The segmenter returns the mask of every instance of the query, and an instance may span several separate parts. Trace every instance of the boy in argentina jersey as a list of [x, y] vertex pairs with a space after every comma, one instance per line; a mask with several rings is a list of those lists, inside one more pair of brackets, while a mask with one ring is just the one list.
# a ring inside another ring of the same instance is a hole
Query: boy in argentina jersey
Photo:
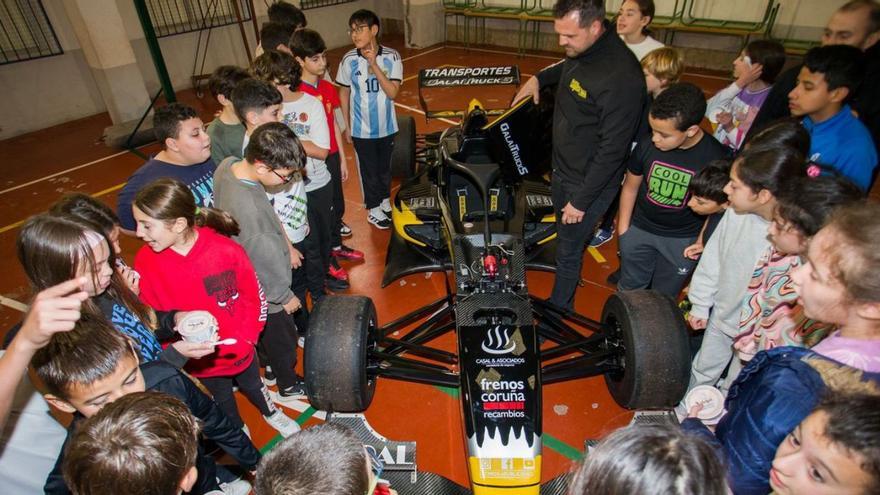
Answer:
[[357, 155], [365, 206], [368, 211], [368, 221], [379, 229], [387, 229], [391, 226], [390, 211], [391, 159], [394, 135], [398, 131], [393, 101], [399, 91], [403, 71], [401, 59], [397, 51], [378, 44], [379, 18], [374, 12], [367, 10], [358, 10], [349, 18], [349, 31], [355, 48], [346, 53], [339, 66], [335, 80], [340, 86], [340, 98], [344, 115], [347, 119], [346, 139], [352, 139]]

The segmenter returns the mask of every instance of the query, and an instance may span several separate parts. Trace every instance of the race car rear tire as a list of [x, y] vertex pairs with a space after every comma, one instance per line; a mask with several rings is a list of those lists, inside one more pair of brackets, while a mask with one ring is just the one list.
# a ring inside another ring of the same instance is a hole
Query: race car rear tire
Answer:
[[602, 321], [612, 334], [612, 340], [617, 339], [623, 347], [621, 356], [622, 372], [606, 373], [605, 379], [610, 393], [618, 404], [629, 409], [655, 409], [672, 407], [681, 400], [687, 389], [691, 364], [687, 330], [682, 313], [672, 299], [655, 291], [637, 290], [617, 292], [610, 297], [603, 308]]
[[393, 177], [408, 178], [412, 177], [415, 173], [416, 161], [416, 130], [414, 118], [408, 115], [397, 115], [398, 132], [394, 138], [394, 146], [391, 161], [391, 171]]
[[367, 376], [367, 355], [377, 320], [375, 306], [370, 298], [362, 296], [331, 296], [324, 298], [316, 305], [310, 315], [309, 330], [304, 349], [304, 372], [309, 403], [316, 409], [335, 412], [359, 412], [368, 408], [375, 392], [376, 378]]

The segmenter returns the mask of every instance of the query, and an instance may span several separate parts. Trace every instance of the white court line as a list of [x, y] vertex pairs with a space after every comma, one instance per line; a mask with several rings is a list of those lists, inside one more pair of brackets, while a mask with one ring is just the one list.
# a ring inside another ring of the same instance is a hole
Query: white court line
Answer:
[[[467, 48], [456, 46], [447, 46], [444, 48], [484, 52], [491, 53], [495, 53], [507, 55], [518, 56], [518, 54], [514, 52], [509, 52], [500, 50], [496, 50], [476, 48]], [[711, 75], [707, 75], [696, 73], [684, 72], [683, 74], [702, 78], [722, 80], [732, 80], [728, 77]], [[539, 58], [555, 60], [562, 60], [565, 56], [554, 57], [543, 55], [526, 53], [522, 56], [525, 58]], [[521, 75], [529, 75], [524, 73]]]
[[444, 46], [441, 46], [433, 49], [410, 56], [401, 60], [401, 62], [404, 62], [423, 55], [441, 50], [448, 47]]
[[[515, 52], [511, 52], [498, 50], [485, 49], [477, 48], [467, 48], [455, 46], [448, 46], [445, 48], [455, 49], [459, 49], [469, 51], [474, 51], [490, 53], [494, 53], [515, 56], [519, 56], [519, 54]], [[533, 54], [529, 54], [527, 53], [522, 56], [525, 57], [540, 58], [554, 60], [560, 60], [565, 57], [562, 55], [555, 57], [543, 55]]]
[[[271, 390], [269, 391], [271, 399], [277, 404], [292, 409], [300, 413], [306, 412], [305, 411], [312, 406], [307, 402], [301, 400], [285, 401], [281, 401], [277, 393]], [[326, 411], [316, 410], [312, 417], [322, 420], [326, 420]]]
[[32, 181], [14, 186], [4, 190], [0, 191], [0, 195], [19, 189], [65, 174], [83, 168], [120, 156], [129, 152], [127, 149], [126, 151], [122, 151], [112, 155], [108, 156], [77, 166], [52, 174], [39, 179], [32, 180]]
[[24, 313], [28, 310], [29, 306], [16, 300], [4, 296], [0, 296], [0, 304]]
[[[394, 105], [403, 109], [423, 115], [426, 113], [417, 108], [395, 102]], [[439, 120], [453, 125], [458, 125], [458, 123], [445, 118], [435, 118], [435, 120]]]

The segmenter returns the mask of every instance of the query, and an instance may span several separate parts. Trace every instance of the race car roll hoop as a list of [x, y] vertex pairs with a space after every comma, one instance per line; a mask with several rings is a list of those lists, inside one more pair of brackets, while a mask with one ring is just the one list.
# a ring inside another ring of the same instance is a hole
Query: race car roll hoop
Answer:
[[[383, 286], [412, 273], [439, 272], [445, 275], [446, 295], [432, 303], [380, 327], [372, 300], [362, 296], [328, 296], [313, 309], [305, 352], [305, 375], [309, 399], [314, 408], [338, 412], [364, 411], [370, 404], [379, 376], [460, 389], [471, 483], [474, 494], [539, 494], [542, 452], [541, 389], [546, 384], [602, 375], [615, 401], [629, 409], [670, 408], [683, 397], [689, 376], [689, 354], [685, 322], [673, 300], [648, 290], [613, 294], [605, 304], [600, 322], [562, 309], [528, 294], [526, 270], [554, 270], [555, 221], [548, 179], [547, 103], [538, 108], [527, 98], [490, 123], [487, 110], [473, 101], [459, 125], [426, 137], [428, 161], [415, 176], [405, 182], [393, 201], [394, 229], [388, 250]], [[487, 82], [517, 85], [520, 72], [514, 67], [464, 71], [420, 73], [420, 101], [423, 85], [442, 76], [447, 87], [476, 84], [483, 73]], [[430, 346], [435, 339], [453, 331], [457, 334], [457, 353]]]

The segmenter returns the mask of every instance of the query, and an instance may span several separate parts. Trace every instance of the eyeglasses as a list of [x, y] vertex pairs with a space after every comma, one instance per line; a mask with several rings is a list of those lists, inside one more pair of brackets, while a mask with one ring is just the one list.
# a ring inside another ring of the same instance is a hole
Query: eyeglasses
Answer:
[[350, 35], [354, 33], [360, 34], [361, 33], [370, 28], [370, 26], [368, 25], [357, 25], [353, 28], [347, 29], [347, 33]]
[[276, 176], [285, 184], [289, 183], [292, 179], [292, 177], [293, 173], [290, 174], [285, 176], [280, 174], [275, 170], [274, 169], [270, 169], [271, 172]]

